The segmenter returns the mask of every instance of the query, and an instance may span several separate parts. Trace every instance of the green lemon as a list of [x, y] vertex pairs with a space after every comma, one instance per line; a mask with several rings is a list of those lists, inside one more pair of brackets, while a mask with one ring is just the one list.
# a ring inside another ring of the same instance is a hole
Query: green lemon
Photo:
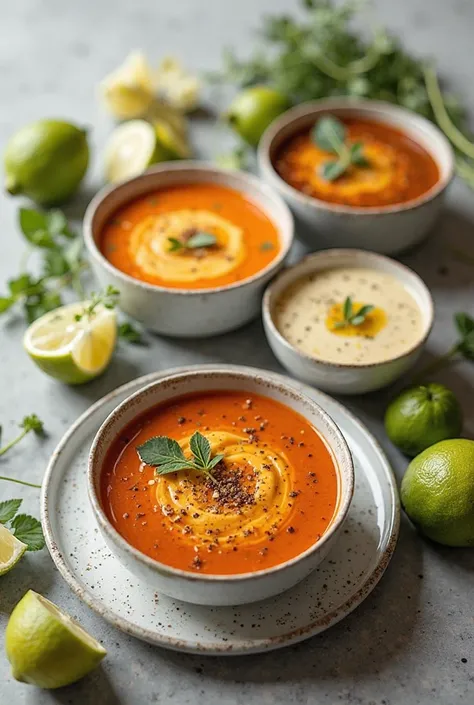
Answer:
[[54, 689], [74, 683], [95, 668], [106, 655], [106, 650], [70, 617], [60, 610], [51, 602], [30, 589], [15, 607], [7, 624], [5, 635], [5, 645], [7, 657], [12, 667], [12, 675], [16, 680], [43, 688]]
[[5, 182], [6, 190], [13, 195], [19, 194], [27, 196], [40, 205], [45, 206], [58, 205], [70, 198], [77, 190], [87, 170], [89, 159], [89, 151], [86, 132], [72, 124], [60, 120], [43, 119], [30, 124], [20, 129], [9, 139], [4, 156]]
[[442, 385], [433, 383], [408, 388], [389, 404], [385, 416], [385, 427], [387, 435], [394, 444], [407, 455], [413, 457], [430, 446], [442, 440], [458, 437], [461, 433], [463, 420], [460, 404], [452, 392]]
[[99, 376], [107, 367], [114, 351], [117, 335], [116, 312], [101, 305], [96, 307], [92, 316], [83, 315], [78, 321], [75, 317], [82, 314], [88, 302], [81, 302], [66, 305], [45, 314], [30, 325], [25, 334], [23, 343], [26, 351], [39, 368], [48, 375], [65, 383], [74, 385], [85, 383]]
[[288, 98], [278, 91], [266, 86], [256, 86], [242, 90], [234, 99], [225, 115], [226, 119], [239, 135], [252, 146], [257, 146], [262, 135], [271, 122], [286, 110], [289, 106]]
[[463, 439], [452, 439], [442, 441], [425, 450], [411, 461], [401, 485], [401, 500], [407, 514], [420, 531], [432, 540], [444, 545], [455, 547], [474, 546], [474, 441]]
[[11, 570], [18, 562], [28, 548], [28, 546], [19, 540], [4, 526], [0, 523], [0, 576], [5, 574]]

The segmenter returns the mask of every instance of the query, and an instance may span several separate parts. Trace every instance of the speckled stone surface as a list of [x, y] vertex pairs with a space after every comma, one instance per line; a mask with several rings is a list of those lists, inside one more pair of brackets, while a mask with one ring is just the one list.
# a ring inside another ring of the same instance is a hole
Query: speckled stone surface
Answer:
[[[174, 705], [277, 705], [354, 703], [368, 705], [460, 704], [474, 701], [474, 665], [472, 599], [474, 552], [443, 549], [423, 542], [403, 520], [400, 542], [388, 571], [372, 595], [353, 614], [331, 630], [300, 645], [265, 655], [233, 658], [203, 658], [167, 652], [122, 635], [81, 604], [62, 581], [46, 552], [29, 556], [0, 583], [0, 622], [2, 630], [12, 606], [30, 586], [67, 609], [106, 645], [110, 653], [102, 668], [75, 686], [55, 693], [40, 692], [11, 680], [6, 659], [0, 653], [0, 702], [21, 705], [79, 704], [124, 705], [167, 703]], [[262, 13], [295, 8], [294, 0], [183, 0], [97, 1], [26, 0], [2, 4], [0, 55], [1, 104], [0, 139], [2, 146], [10, 133], [22, 123], [43, 116], [66, 116], [94, 127], [91, 138], [98, 152], [112, 125], [95, 100], [96, 83], [132, 49], [141, 46], [153, 59], [173, 50], [199, 69], [218, 68], [223, 45], [235, 44], [245, 53], [253, 41], [252, 31]], [[46, 420], [49, 434], [43, 444], [28, 438], [13, 456], [1, 461], [0, 472], [39, 481], [50, 453], [69, 424], [98, 397], [137, 375], [174, 365], [216, 361], [249, 364], [280, 371], [267, 345], [259, 321], [240, 331], [215, 340], [190, 341], [150, 338], [148, 348], [122, 350], [104, 377], [81, 389], [67, 389], [41, 376], [21, 352], [22, 323], [11, 318], [0, 325], [1, 422], [6, 436], [14, 433], [15, 421], [34, 410]], [[454, 259], [452, 247], [474, 252], [474, 197], [462, 184], [456, 184], [450, 193], [449, 206], [429, 243], [403, 260], [420, 272], [434, 293], [438, 317], [423, 360], [443, 350], [453, 341], [452, 314], [459, 309], [474, 312], [474, 269]], [[474, 117], [471, 56], [474, 6], [470, 0], [400, 0], [396, 3], [377, 0], [378, 18], [403, 35], [411, 50], [436, 57], [455, 89], [466, 92], [466, 101]], [[16, 271], [23, 247], [15, 223], [16, 203], [1, 196], [0, 209], [1, 238], [0, 282]], [[386, 441], [382, 428], [383, 407], [393, 390], [348, 403], [380, 438], [401, 478], [406, 462]], [[474, 366], [463, 362], [438, 376], [458, 393], [466, 412], [465, 435], [473, 435], [472, 392]], [[224, 130], [203, 119], [195, 128], [195, 141], [201, 154], [212, 156], [233, 143]], [[77, 216], [100, 182], [100, 160], [97, 152], [84, 194], [69, 210]], [[26, 510], [37, 512], [36, 491], [0, 484], [0, 497], [24, 496]]]

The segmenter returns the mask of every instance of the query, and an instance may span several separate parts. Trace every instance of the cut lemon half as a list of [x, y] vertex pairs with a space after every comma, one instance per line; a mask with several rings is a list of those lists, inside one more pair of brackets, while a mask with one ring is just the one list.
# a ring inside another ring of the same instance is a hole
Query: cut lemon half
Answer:
[[108, 365], [114, 350], [117, 336], [117, 325], [115, 312], [101, 305], [97, 306], [91, 316], [83, 315], [79, 321], [75, 317], [82, 314], [89, 302], [80, 302], [60, 307], [44, 315], [29, 326], [24, 338], [24, 347], [31, 358], [47, 375], [69, 384], [81, 384], [93, 379], [102, 373]]
[[107, 653], [100, 643], [88, 634], [79, 624], [48, 600], [30, 589], [15, 607], [11, 615], [5, 631], [5, 645], [7, 657], [11, 664], [13, 677], [19, 681], [32, 684], [42, 688], [58, 688], [73, 683], [83, 677], [97, 666]]
[[5, 574], [11, 570], [19, 561], [27, 549], [27, 545], [20, 541], [4, 526], [0, 523], [0, 576]]

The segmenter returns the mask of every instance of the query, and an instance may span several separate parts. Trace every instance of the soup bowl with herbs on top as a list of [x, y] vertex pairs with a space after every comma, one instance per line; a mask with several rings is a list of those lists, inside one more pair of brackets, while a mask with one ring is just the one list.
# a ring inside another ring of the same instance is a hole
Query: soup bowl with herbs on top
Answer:
[[295, 376], [324, 390], [344, 394], [362, 394], [386, 386], [405, 373], [416, 361], [430, 333], [434, 316], [433, 302], [428, 288], [416, 273], [398, 262], [379, 254], [353, 249], [331, 249], [310, 255], [278, 276], [266, 290], [263, 301], [263, 317], [265, 333], [272, 349], [279, 361]]
[[93, 199], [85, 214], [84, 235], [94, 273], [104, 286], [111, 285], [120, 291], [120, 308], [154, 332], [184, 337], [210, 336], [237, 328], [258, 315], [264, 286], [283, 265], [293, 239], [293, 218], [283, 199], [259, 179], [243, 173], [228, 171], [200, 162], [173, 162], [158, 165], [143, 174], [112, 188], [106, 188]]
[[107, 544], [124, 566], [165, 594], [192, 603], [212, 605], [233, 605], [257, 601], [277, 594], [295, 585], [317, 567], [340, 534], [352, 499], [354, 476], [350, 451], [338, 427], [318, 405], [291, 386], [277, 382], [261, 370], [235, 367], [232, 371], [219, 369], [175, 374], [132, 395], [111, 414], [99, 430], [90, 453], [88, 484], [92, 507]]
[[435, 125], [421, 116], [392, 104], [375, 101], [332, 98], [304, 104], [291, 109], [272, 123], [262, 137], [259, 147], [259, 167], [263, 178], [280, 193], [290, 206], [296, 219], [298, 233], [311, 247], [355, 247], [387, 254], [399, 253], [422, 241], [438, 217], [454, 168], [453, 151], [447, 139]]

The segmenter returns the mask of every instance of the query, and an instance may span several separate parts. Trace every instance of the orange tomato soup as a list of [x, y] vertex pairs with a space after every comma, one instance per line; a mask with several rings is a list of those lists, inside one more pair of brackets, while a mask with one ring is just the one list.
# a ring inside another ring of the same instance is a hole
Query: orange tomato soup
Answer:
[[310, 130], [292, 136], [281, 148], [274, 161], [274, 165], [281, 178], [294, 188], [314, 198], [328, 202], [348, 206], [373, 208], [406, 203], [423, 195], [438, 182], [440, 175], [437, 164], [428, 152], [402, 132], [388, 125], [374, 121], [354, 119], [343, 119], [347, 135], [346, 144], [362, 143], [364, 155], [369, 163], [365, 166], [351, 165], [343, 175], [332, 181], [325, 180], [320, 170], [325, 162], [337, 159], [335, 155], [322, 150], [312, 139]]
[[[112, 265], [126, 274], [147, 283], [168, 288], [199, 289], [226, 286], [246, 279], [263, 269], [280, 253], [281, 245], [277, 228], [265, 213], [249, 199], [237, 191], [209, 183], [174, 186], [148, 193], [126, 204], [109, 219], [102, 231], [99, 245], [102, 253]], [[203, 233], [214, 238], [214, 245], [192, 248], [193, 236]]]
[[[211, 574], [237, 574], [262, 570], [289, 560], [307, 549], [324, 534], [333, 517], [338, 501], [338, 480], [332, 455], [321, 436], [302, 416], [278, 402], [263, 396], [232, 391], [220, 391], [183, 396], [157, 407], [137, 419], [119, 435], [110, 450], [103, 467], [101, 490], [103, 507], [115, 528], [130, 544], [148, 556], [175, 568]], [[210, 441], [213, 456], [221, 452], [225, 457], [213, 470], [214, 482], [202, 473], [186, 470], [159, 476], [152, 467], [140, 462], [136, 448], [152, 437], [167, 436], [179, 442], [186, 456], [190, 457], [189, 438], [197, 430]]]

